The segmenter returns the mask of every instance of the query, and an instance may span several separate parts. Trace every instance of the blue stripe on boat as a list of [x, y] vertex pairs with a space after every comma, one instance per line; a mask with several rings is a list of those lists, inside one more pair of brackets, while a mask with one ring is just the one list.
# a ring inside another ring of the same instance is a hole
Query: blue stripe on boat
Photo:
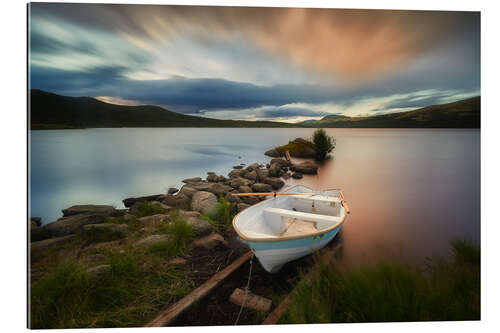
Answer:
[[326, 238], [332, 238], [336, 235], [340, 228], [340, 226], [335, 228], [327, 233], [316, 236], [297, 239], [291, 240], [282, 241], [276, 240], [277, 241], [260, 242], [246, 241], [250, 247], [257, 251], [265, 250], [278, 249], [282, 249], [298, 247], [307, 246], [317, 241], [322, 240]]

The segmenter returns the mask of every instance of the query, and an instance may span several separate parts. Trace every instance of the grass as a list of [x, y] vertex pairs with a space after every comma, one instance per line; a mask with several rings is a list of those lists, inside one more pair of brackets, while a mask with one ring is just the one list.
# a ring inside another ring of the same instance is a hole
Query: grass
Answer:
[[134, 208], [134, 215], [138, 218], [146, 216], [149, 216], [157, 214], [163, 214], [167, 213], [167, 210], [159, 205], [153, 204], [150, 203], [145, 201], [140, 201]]
[[130, 247], [122, 251], [112, 250], [107, 253], [107, 264], [111, 265], [111, 270], [97, 278], [91, 278], [87, 275], [85, 265], [75, 260], [68, 260], [55, 267], [50, 271], [38, 282], [31, 286], [31, 328], [129, 327], [140, 326], [155, 316], [159, 311], [185, 295], [195, 286], [184, 274], [165, 264], [163, 260], [148, 255], [147, 251], [139, 251]]
[[284, 323], [321, 323], [344, 322], [377, 322], [447, 320], [480, 320], [480, 251], [478, 246], [465, 241], [454, 241], [452, 245], [453, 253], [451, 257], [434, 261], [429, 261], [425, 269], [419, 270], [400, 263], [380, 262], [372, 266], [355, 269], [343, 269], [318, 262], [314, 269], [312, 282], [300, 285], [282, 321]]
[[293, 155], [294, 154], [300, 154], [305, 152], [307, 148], [313, 148], [314, 150], [314, 146], [312, 142], [308, 144], [299, 143], [291, 141], [288, 144], [276, 147], [275, 149], [283, 156], [287, 150]]
[[234, 216], [234, 212], [232, 212], [229, 202], [225, 198], [221, 196], [219, 199], [217, 208], [215, 213], [210, 215], [204, 215], [203, 218], [209, 222], [215, 230], [215, 231], [219, 233], [223, 233], [232, 227], [232, 220]]
[[195, 237], [194, 229], [176, 212], [171, 212], [169, 222], [160, 224], [159, 227], [160, 232], [171, 236], [171, 240], [167, 242], [153, 244], [148, 247], [148, 253], [158, 256], [167, 257], [171, 257], [180, 255], [187, 250], [188, 246]]

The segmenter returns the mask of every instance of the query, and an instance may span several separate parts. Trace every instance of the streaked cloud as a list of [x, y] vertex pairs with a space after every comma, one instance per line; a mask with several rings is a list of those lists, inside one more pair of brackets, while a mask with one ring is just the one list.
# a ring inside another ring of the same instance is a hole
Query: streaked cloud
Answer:
[[351, 115], [400, 111], [427, 105], [439, 101], [451, 101], [480, 92], [480, 23], [479, 12], [447, 12], [228, 7], [76, 4], [32, 3], [30, 7], [30, 87], [73, 96], [99, 96], [101, 100], [119, 103], [157, 104], [177, 112], [206, 115], [218, 118], [295, 120], [319, 117], [336, 112]]

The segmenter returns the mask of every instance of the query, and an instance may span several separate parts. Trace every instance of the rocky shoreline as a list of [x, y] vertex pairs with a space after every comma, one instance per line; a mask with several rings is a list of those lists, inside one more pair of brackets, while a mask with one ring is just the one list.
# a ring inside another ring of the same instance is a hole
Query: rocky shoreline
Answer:
[[63, 216], [56, 221], [41, 225], [41, 218], [32, 217], [30, 221], [30, 233], [32, 242], [76, 233], [87, 225], [94, 225], [104, 223], [107, 218], [118, 217], [124, 217], [129, 220], [134, 218], [134, 209], [142, 202], [147, 202], [161, 207], [168, 211], [175, 209], [180, 209], [194, 215], [198, 213], [203, 215], [215, 213], [218, 203], [218, 198], [222, 196], [230, 203], [231, 210], [239, 212], [267, 198], [263, 196], [251, 196], [241, 197], [234, 195], [238, 193], [269, 192], [277, 191], [285, 185], [284, 181], [290, 178], [301, 179], [304, 174], [317, 174], [317, 165], [312, 162], [307, 161], [294, 165], [282, 158], [274, 158], [266, 165], [256, 163], [246, 166], [242, 164], [233, 166], [233, 170], [226, 176], [218, 175], [213, 172], [207, 172], [206, 180], [199, 177], [188, 178], [183, 180], [184, 185], [179, 189], [171, 187], [166, 194], [158, 194], [124, 199], [123, 203], [126, 209], [119, 209], [106, 205], [77, 205], [62, 210]]

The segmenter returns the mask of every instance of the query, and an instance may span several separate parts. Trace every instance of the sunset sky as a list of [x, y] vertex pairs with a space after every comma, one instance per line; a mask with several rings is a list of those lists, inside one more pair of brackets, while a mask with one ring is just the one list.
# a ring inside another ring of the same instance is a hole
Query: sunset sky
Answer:
[[370, 115], [409, 110], [429, 105], [454, 101], [480, 94], [480, 16], [478, 12], [447, 12], [269, 8], [78, 4], [53, 4], [31, 3], [29, 11], [30, 87], [69, 96], [90, 96], [116, 104], [154, 104], [181, 113], [224, 119], [262, 119], [294, 122], [309, 119], [317, 119], [329, 114]]

